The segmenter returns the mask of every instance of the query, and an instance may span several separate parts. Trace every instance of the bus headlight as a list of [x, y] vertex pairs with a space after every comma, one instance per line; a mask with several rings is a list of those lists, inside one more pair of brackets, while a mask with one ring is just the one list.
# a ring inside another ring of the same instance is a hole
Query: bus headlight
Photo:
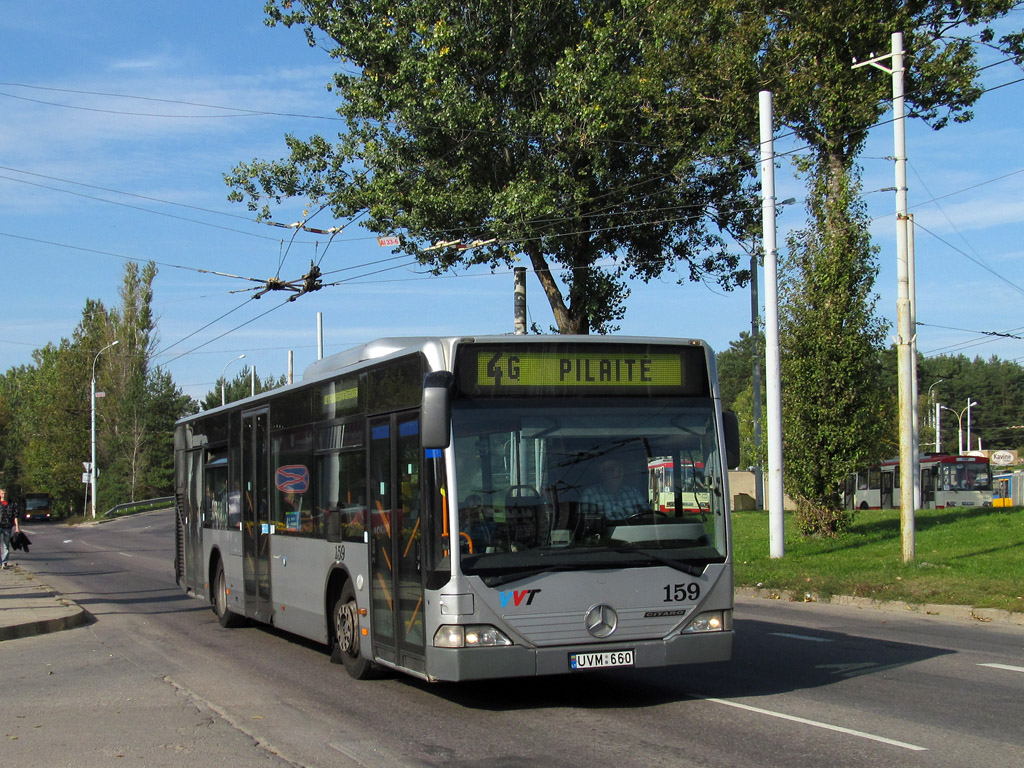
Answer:
[[726, 611], [711, 611], [700, 614], [690, 622], [690, 624], [682, 631], [687, 633], [708, 632], [721, 631], [726, 629]]
[[513, 644], [511, 640], [495, 627], [488, 625], [442, 625], [435, 633], [433, 643], [435, 647], [448, 648], [509, 646]]

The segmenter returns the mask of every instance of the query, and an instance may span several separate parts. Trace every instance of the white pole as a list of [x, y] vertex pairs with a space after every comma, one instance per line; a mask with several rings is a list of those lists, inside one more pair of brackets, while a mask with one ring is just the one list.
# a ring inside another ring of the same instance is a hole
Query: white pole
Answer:
[[779, 340], [777, 254], [775, 204], [773, 121], [773, 101], [771, 91], [761, 91], [759, 95], [760, 120], [762, 195], [762, 226], [763, 224], [766, 363], [765, 371], [767, 410], [769, 525], [771, 558], [782, 558], [785, 552], [783, 467], [780, 351]]
[[317, 360], [322, 360], [324, 355], [323, 326], [322, 312], [317, 312]]
[[750, 257], [751, 285], [751, 338], [754, 349], [752, 368], [752, 397], [753, 443], [757, 455], [753, 463], [754, 471], [755, 510], [764, 510], [764, 498], [763, 469], [760, 458], [760, 450], [762, 443], [762, 381], [761, 360], [757, 349], [760, 335], [758, 281], [758, 267], [756, 249], [752, 247]]
[[288, 370], [287, 380], [288, 384], [292, 384], [294, 380], [293, 376], [294, 372], [294, 354], [293, 350], [289, 350], [287, 358], [287, 372]]
[[118, 344], [120, 340], [115, 340], [96, 353], [92, 366], [91, 385], [91, 453], [90, 476], [91, 502], [91, 518], [96, 519], [96, 503], [97, 481], [96, 450], [97, 446], [96, 431], [96, 364], [101, 354], [108, 349]]
[[919, 398], [917, 368], [916, 306], [915, 241], [914, 214], [908, 214], [907, 234], [908, 238], [907, 264], [908, 268], [908, 287], [910, 314], [910, 324], [912, 329], [910, 358], [911, 362], [910, 378], [912, 391], [912, 410], [913, 428], [912, 443], [914, 472], [913, 477], [913, 509], [921, 508], [922, 503], [920, 465], [920, 421], [918, 407]]
[[941, 453], [941, 443], [940, 439], [941, 431], [941, 409], [942, 407], [940, 403], [936, 402], [935, 405], [935, 453]]

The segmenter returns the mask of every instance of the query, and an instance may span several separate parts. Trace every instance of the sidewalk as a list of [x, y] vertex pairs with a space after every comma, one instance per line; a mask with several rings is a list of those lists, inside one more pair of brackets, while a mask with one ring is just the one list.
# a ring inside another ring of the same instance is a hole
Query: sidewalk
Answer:
[[88, 623], [91, 619], [86, 611], [39, 582], [34, 574], [16, 565], [9, 565], [6, 569], [0, 570], [0, 641], [34, 636], [80, 626]]

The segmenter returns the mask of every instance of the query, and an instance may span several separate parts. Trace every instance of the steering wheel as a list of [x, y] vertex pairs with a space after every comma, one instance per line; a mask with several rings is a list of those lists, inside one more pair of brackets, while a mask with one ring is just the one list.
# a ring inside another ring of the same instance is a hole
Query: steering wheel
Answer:
[[652, 521], [659, 518], [669, 519], [669, 515], [663, 512], [654, 510], [644, 510], [629, 516], [625, 519], [627, 524], [639, 524], [646, 518], [651, 518]]

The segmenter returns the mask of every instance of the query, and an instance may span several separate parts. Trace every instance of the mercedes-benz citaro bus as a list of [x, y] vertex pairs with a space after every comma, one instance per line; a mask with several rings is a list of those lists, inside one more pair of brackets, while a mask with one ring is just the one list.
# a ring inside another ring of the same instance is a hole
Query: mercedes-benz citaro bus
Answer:
[[[729, 660], [732, 652], [733, 581], [727, 468], [739, 465], [737, 419], [721, 410], [712, 349], [700, 340], [572, 336], [486, 336], [382, 339], [314, 362], [298, 383], [185, 418], [176, 424], [177, 579], [186, 592], [210, 602], [222, 626], [255, 620], [324, 644], [353, 677], [366, 678], [385, 668], [433, 681], [562, 674], [609, 667], [650, 667]], [[696, 511], [681, 487], [669, 514], [651, 501], [649, 466], [654, 459], [702, 468], [707, 492]]]

